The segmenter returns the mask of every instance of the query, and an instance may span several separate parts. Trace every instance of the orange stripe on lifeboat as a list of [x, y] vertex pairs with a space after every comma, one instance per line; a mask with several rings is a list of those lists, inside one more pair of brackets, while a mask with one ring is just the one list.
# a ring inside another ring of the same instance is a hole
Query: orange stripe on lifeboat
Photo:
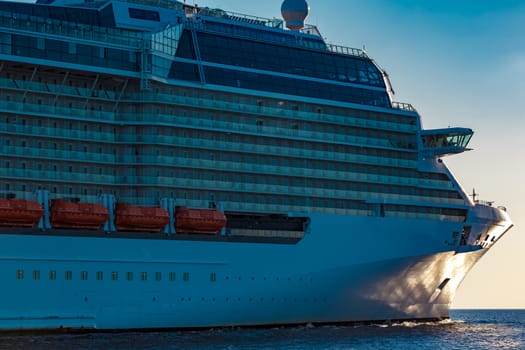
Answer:
[[80, 229], [97, 230], [109, 219], [109, 210], [100, 204], [78, 203], [70, 202], [63, 199], [56, 199], [52, 201], [51, 210], [51, 223], [54, 228]]
[[188, 233], [211, 234], [217, 234], [221, 229], [225, 227], [227, 220], [224, 214], [214, 209], [191, 209], [184, 207], [176, 207], [176, 216], [175, 227], [177, 232]]
[[19, 227], [32, 227], [37, 223], [44, 213], [42, 206], [38, 202], [34, 201], [11, 199], [0, 199], [0, 226]]
[[115, 215], [115, 225], [118, 231], [149, 232], [159, 232], [169, 223], [170, 219], [169, 213], [162, 208], [156, 207], [149, 207], [133, 206], [122, 203], [118, 203], [116, 208]]

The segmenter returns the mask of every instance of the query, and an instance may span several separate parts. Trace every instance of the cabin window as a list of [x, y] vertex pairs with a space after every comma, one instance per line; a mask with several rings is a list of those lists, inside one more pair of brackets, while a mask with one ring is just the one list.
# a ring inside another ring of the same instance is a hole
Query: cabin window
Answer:
[[17, 270], [16, 273], [16, 278], [19, 280], [23, 280], [24, 278], [24, 270]]
[[169, 280], [171, 281], [175, 281], [176, 280], [176, 276], [175, 272], [170, 272], [169, 276]]
[[72, 280], [72, 271], [66, 271], [65, 274], [65, 280]]
[[103, 272], [101, 271], [97, 271], [96, 275], [96, 279], [100, 281], [103, 280]]
[[190, 277], [190, 273], [188, 272], [184, 272], [183, 277], [183, 281], [187, 282], [188, 280], [189, 282]]
[[85, 280], [84, 281], [88, 279], [88, 272], [86, 271], [81, 271], [81, 280]]
[[56, 271], [52, 270], [50, 271], [49, 272], [49, 280], [56, 280]]
[[112, 272], [112, 279], [113, 281], [117, 281], [119, 278], [118, 272]]

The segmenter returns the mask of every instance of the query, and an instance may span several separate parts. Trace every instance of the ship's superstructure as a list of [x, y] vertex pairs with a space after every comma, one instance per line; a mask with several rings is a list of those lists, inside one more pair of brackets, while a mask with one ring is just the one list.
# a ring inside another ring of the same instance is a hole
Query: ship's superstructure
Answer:
[[[123, 1], [38, 1], [35, 5], [0, 1], [0, 192], [5, 197], [0, 212], [0, 273], [6, 284], [2, 304], [30, 286], [43, 290], [41, 299], [0, 309], [0, 329], [61, 327], [134, 328], [354, 321], [447, 317], [450, 298], [469, 268], [511, 225], [505, 210], [470, 199], [445, 166], [440, 157], [465, 151], [473, 132], [465, 128], [422, 130], [420, 116], [411, 105], [394, 102], [388, 76], [364, 51], [326, 44], [315, 26], [303, 26], [305, 1], [284, 1], [283, 10], [289, 31], [281, 20], [245, 16], [218, 9], [200, 8], [169, 0]], [[128, 282], [140, 279], [143, 283], [131, 297], [117, 302], [122, 275]], [[131, 317], [118, 321], [123, 308], [148, 315], [142, 322]], [[25, 210], [31, 227], [23, 227], [10, 217]], [[59, 284], [72, 298], [46, 299]], [[388, 297], [372, 287], [381, 281], [391, 286]], [[222, 315], [196, 318], [208, 307]], [[162, 285], [182, 279], [184, 286]], [[211, 282], [213, 293], [199, 290]], [[38, 201], [39, 209], [24, 201]], [[243, 310], [251, 310], [250, 316], [242, 317]], [[50, 248], [42, 253], [37, 246]], [[281, 278], [291, 282], [284, 287]], [[346, 305], [331, 313], [340, 304]]]

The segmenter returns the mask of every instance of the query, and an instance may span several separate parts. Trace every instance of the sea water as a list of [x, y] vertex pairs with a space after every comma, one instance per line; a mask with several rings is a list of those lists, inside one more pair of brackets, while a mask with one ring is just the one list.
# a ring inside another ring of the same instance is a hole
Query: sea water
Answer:
[[41, 349], [66, 350], [86, 349], [127, 350], [215, 349], [285, 349], [289, 350], [318, 349], [411, 349], [423, 350], [428, 349], [459, 349], [464, 350], [477, 349], [525, 349], [525, 310], [452, 310], [451, 320], [438, 322], [420, 323], [407, 322], [398, 324], [386, 325], [321, 326], [307, 325], [295, 327], [286, 327], [251, 329], [230, 328], [194, 331], [126, 332], [27, 335], [18, 335], [0, 334], [0, 349], [19, 350], [37, 350]]

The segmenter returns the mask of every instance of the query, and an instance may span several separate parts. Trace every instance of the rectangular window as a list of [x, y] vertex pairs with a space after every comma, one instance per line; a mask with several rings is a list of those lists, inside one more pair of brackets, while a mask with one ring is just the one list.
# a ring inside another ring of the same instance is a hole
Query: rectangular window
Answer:
[[103, 272], [101, 271], [97, 271], [96, 275], [96, 279], [100, 281], [103, 280]]
[[189, 272], [184, 272], [183, 277], [183, 281], [187, 282], [188, 280], [189, 282], [190, 276]]
[[52, 270], [50, 271], [49, 272], [49, 280], [56, 280], [56, 271]]
[[141, 279], [142, 281], [146, 281], [147, 279], [147, 272], [141, 272]]
[[170, 272], [169, 276], [169, 280], [171, 281], [175, 281], [176, 280], [176, 276], [175, 272]]
[[161, 272], [157, 272], [156, 271], [155, 276], [156, 281], [161, 281], [162, 279], [162, 274]]
[[74, 55], [77, 53], [77, 48], [76, 43], [68, 43], [68, 53]]
[[210, 281], [212, 282], [216, 282], [216, 273], [211, 273], [210, 276]]
[[37, 38], [37, 49], [40, 50], [44, 50], [45, 48], [45, 39], [41, 38]]
[[113, 281], [117, 281], [119, 278], [118, 272], [112, 272], [112, 279]]
[[85, 280], [84, 281], [88, 279], [88, 272], [86, 271], [81, 271], [81, 280]]
[[66, 271], [65, 274], [65, 280], [72, 280], [72, 271]]
[[141, 9], [133, 8], [129, 8], [129, 14], [130, 18], [152, 21], [160, 22], [160, 16], [159, 12], [155, 11]]
[[17, 270], [16, 275], [17, 279], [19, 280], [23, 280], [24, 278], [24, 270]]
[[127, 272], [126, 277], [127, 275], [127, 280], [129, 281], [133, 280], [133, 272]]

